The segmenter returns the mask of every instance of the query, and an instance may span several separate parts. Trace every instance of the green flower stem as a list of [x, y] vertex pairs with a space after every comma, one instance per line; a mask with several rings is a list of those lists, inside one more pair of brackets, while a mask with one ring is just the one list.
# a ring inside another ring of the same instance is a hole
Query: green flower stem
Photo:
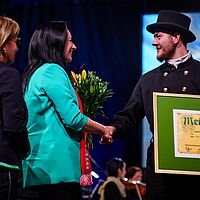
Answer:
[[[105, 117], [105, 115], [103, 111], [103, 104], [107, 99], [111, 98], [113, 94], [114, 94], [112, 89], [108, 89], [109, 82], [105, 81], [104, 81], [97, 76], [95, 71], [88, 71], [82, 78], [81, 74], [76, 74], [76, 81], [71, 75], [70, 79], [76, 91], [79, 95], [80, 99], [81, 99], [84, 112], [84, 114], [92, 119], [93, 119], [98, 115]], [[93, 148], [93, 144], [92, 135], [88, 133], [88, 137], [87, 141], [89, 148]]]

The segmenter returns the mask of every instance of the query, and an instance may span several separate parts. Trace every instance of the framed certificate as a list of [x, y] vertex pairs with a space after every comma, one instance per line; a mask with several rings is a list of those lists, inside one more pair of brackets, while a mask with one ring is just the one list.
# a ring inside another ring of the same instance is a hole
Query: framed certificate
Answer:
[[200, 175], [200, 95], [188, 95], [169, 93], [153, 93], [154, 124], [154, 145], [155, 167], [155, 172], [158, 173], [185, 174], [189, 174]]

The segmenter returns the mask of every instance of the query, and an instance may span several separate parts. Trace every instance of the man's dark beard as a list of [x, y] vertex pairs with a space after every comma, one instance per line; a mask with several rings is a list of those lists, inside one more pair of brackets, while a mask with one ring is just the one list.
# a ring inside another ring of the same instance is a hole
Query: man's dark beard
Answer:
[[157, 56], [157, 60], [160, 62], [162, 62], [166, 59], [162, 58], [158, 58]]
[[161, 62], [164, 61], [171, 59], [173, 54], [174, 54], [176, 46], [175, 44], [173, 47], [166, 52], [164, 52], [163, 57], [162, 55], [159, 59], [157, 56], [157, 60]]

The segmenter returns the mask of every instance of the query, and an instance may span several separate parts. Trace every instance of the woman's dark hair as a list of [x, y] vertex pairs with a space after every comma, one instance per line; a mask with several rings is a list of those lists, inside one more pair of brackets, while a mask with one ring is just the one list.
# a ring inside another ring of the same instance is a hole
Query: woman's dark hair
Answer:
[[118, 169], [122, 169], [123, 168], [125, 164], [124, 164], [125, 162], [120, 158], [114, 158], [110, 160], [106, 163], [107, 176], [113, 176], [117, 177], [118, 175]]
[[28, 82], [31, 76], [42, 64], [47, 63], [56, 63], [60, 65], [61, 65], [64, 69], [66, 65], [65, 52], [65, 46], [67, 35], [67, 26], [66, 22], [62, 21], [50, 21], [46, 23], [45, 23], [38, 27], [38, 29], [34, 32], [30, 41], [28, 52], [28, 65], [23, 76], [23, 87], [25, 91]]

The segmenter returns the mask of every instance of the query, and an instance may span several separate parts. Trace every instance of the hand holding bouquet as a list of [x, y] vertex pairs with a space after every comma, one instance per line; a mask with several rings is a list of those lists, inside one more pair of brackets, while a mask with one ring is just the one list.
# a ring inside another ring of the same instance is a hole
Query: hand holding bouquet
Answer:
[[[108, 99], [112, 97], [113, 93], [112, 89], [108, 89], [108, 87], [109, 83], [107, 81], [103, 81], [102, 79], [97, 76], [95, 71], [90, 71], [86, 72], [86, 70], [82, 70], [81, 74], [77, 74], [72, 71], [71, 72], [71, 78], [72, 84], [79, 96], [82, 102], [83, 110], [85, 115], [93, 119], [98, 115], [105, 116], [103, 109], [103, 103]], [[89, 134], [88, 137], [88, 143], [89, 147], [93, 147], [92, 138], [91, 134]]]

